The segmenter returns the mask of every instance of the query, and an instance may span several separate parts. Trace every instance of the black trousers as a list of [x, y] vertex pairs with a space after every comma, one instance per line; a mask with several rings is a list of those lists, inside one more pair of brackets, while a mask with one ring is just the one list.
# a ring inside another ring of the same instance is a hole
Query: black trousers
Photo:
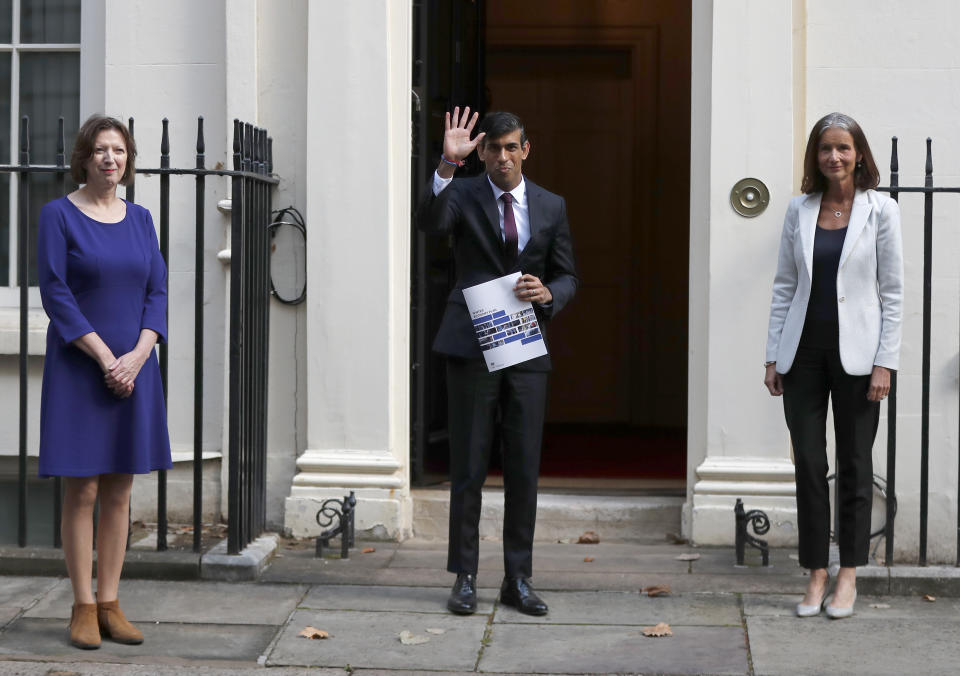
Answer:
[[827, 567], [830, 525], [829, 491], [827, 482], [826, 427], [828, 396], [832, 402], [836, 443], [836, 463], [839, 521], [837, 537], [841, 566], [848, 567], [866, 565], [868, 556], [873, 487], [872, 450], [879, 422], [879, 403], [866, 400], [871, 376], [850, 376], [843, 371], [838, 350], [800, 347], [790, 372], [783, 376], [783, 401], [786, 420], [794, 446], [799, 539], [799, 562], [802, 567], [814, 569]]
[[448, 424], [450, 443], [450, 476], [451, 482], [447, 571], [457, 573], [477, 573], [479, 552], [479, 523], [481, 512], [481, 488], [486, 478], [491, 448], [495, 437], [498, 410], [500, 414], [499, 433], [503, 448], [504, 496], [503, 542], [505, 574], [512, 577], [532, 577], [532, 552], [537, 500], [537, 485], [547, 389], [547, 373], [523, 371], [513, 367], [489, 373], [483, 360], [447, 358]]

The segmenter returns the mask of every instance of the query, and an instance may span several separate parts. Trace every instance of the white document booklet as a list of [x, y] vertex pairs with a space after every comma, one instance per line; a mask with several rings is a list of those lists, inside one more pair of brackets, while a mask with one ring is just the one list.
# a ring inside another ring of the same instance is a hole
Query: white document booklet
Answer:
[[487, 367], [490, 372], [511, 366], [547, 354], [547, 349], [531, 302], [517, 299], [513, 290], [522, 273], [518, 272], [471, 287], [465, 288], [463, 292]]

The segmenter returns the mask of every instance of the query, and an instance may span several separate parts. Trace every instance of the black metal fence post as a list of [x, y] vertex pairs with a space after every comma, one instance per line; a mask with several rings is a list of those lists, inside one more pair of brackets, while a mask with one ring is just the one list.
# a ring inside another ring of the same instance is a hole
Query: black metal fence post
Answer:
[[[896, 435], [897, 425], [896, 421], [897, 401], [897, 372], [892, 370], [889, 395], [887, 401], [887, 448], [886, 481], [887, 490], [885, 530], [885, 563], [888, 567], [892, 565], [894, 554], [894, 542], [896, 503]], [[897, 137], [892, 137], [890, 171], [890, 195], [894, 200], [899, 201], [899, 192], [895, 190], [899, 186], [898, 168]]]
[[29, 140], [29, 120], [27, 116], [23, 116], [21, 123], [20, 156], [20, 166], [24, 168], [18, 175], [18, 234], [17, 238], [18, 256], [17, 271], [20, 301], [19, 368], [19, 451], [18, 484], [18, 544], [22, 547], [26, 546], [27, 532], [27, 409], [28, 310], [29, 306], [28, 294], [29, 286], [29, 200], [30, 174], [25, 168], [30, 165]]
[[[228, 443], [229, 447], [228, 486], [228, 554], [239, 554], [241, 547], [241, 510], [240, 481], [241, 469], [240, 410], [241, 396], [240, 363], [242, 351], [242, 317], [239, 311], [242, 299], [242, 285], [240, 258], [242, 251], [243, 180], [239, 174], [232, 176], [231, 205], [231, 250], [230, 295], [229, 354], [229, 366]], [[235, 172], [242, 172], [242, 127], [240, 121], [235, 118], [233, 138], [233, 168]]]
[[[926, 191], [924, 195], [924, 243], [923, 292], [922, 382], [921, 407], [920, 507], [919, 564], [924, 567], [927, 563], [928, 498], [929, 486], [929, 431], [931, 331], [932, 259], [932, 192]], [[932, 147], [932, 140], [927, 138], [926, 145], [925, 188], [933, 188]]]
[[[199, 171], [195, 180], [195, 286], [194, 309], [194, 461], [193, 472], [193, 551], [200, 553], [202, 540], [203, 416], [204, 295], [204, 271], [205, 235], [204, 231], [205, 197], [205, 174]], [[201, 115], [198, 120], [196, 151], [196, 168], [202, 171], [205, 167], [205, 158], [204, 119]]]
[[[159, 245], [164, 262], [168, 269], [167, 286], [169, 292], [169, 216], [170, 178], [168, 173], [164, 172], [160, 174], [160, 212]], [[159, 470], [157, 478], [157, 551], [167, 550], [167, 533], [168, 529], [167, 512], [167, 475], [165, 470]], [[158, 350], [159, 363], [164, 400], [167, 401], [169, 396], [168, 379], [168, 344], [161, 343]], [[160, 156], [160, 169], [169, 169], [170, 164], [169, 147], [169, 120], [163, 117]], [[168, 300], [166, 315], [169, 333], [169, 300]]]
[[[56, 164], [58, 171], [56, 175], [59, 194], [66, 194], [65, 181], [66, 173], [65, 158], [64, 117], [60, 116], [58, 122]], [[62, 496], [63, 486], [62, 478], [58, 476], [54, 478], [54, 506], [53, 510], [54, 524], [53, 540], [55, 548], [60, 548], [62, 544], [61, 530], [62, 518]]]

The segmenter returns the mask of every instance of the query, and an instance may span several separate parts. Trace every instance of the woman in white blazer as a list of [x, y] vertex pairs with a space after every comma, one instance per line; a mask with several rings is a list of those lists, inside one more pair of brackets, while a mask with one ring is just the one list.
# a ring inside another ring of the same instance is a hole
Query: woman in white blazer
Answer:
[[832, 619], [851, 616], [856, 596], [856, 566], [867, 564], [873, 489], [872, 448], [878, 426], [880, 401], [890, 392], [890, 372], [898, 368], [902, 317], [903, 275], [900, 217], [897, 202], [875, 191], [880, 175], [861, 127], [847, 115], [831, 113], [817, 122], [810, 134], [804, 160], [803, 195], [792, 199], [786, 211], [771, 304], [764, 381], [772, 396], [784, 395], [784, 410], [793, 445], [795, 461], [800, 565], [811, 570], [806, 595], [795, 611], [800, 617], [819, 615], [827, 596], [830, 511], [827, 481], [826, 424], [828, 398], [832, 401], [836, 441], [840, 568], [832, 599], [825, 609]]

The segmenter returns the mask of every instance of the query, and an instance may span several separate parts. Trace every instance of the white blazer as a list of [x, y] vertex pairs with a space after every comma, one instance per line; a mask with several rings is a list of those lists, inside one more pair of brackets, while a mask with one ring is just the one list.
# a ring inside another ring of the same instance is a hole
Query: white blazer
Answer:
[[[903, 288], [902, 244], [899, 207], [895, 200], [872, 190], [856, 191], [841, 254], [837, 276], [837, 292], [840, 358], [844, 371], [851, 375], [869, 375], [876, 364], [894, 370], [899, 367]], [[785, 217], [772, 296], [765, 361], [776, 361], [776, 371], [784, 375], [792, 367], [804, 325], [811, 289], [814, 240], [822, 193], [797, 196], [790, 201]]]

